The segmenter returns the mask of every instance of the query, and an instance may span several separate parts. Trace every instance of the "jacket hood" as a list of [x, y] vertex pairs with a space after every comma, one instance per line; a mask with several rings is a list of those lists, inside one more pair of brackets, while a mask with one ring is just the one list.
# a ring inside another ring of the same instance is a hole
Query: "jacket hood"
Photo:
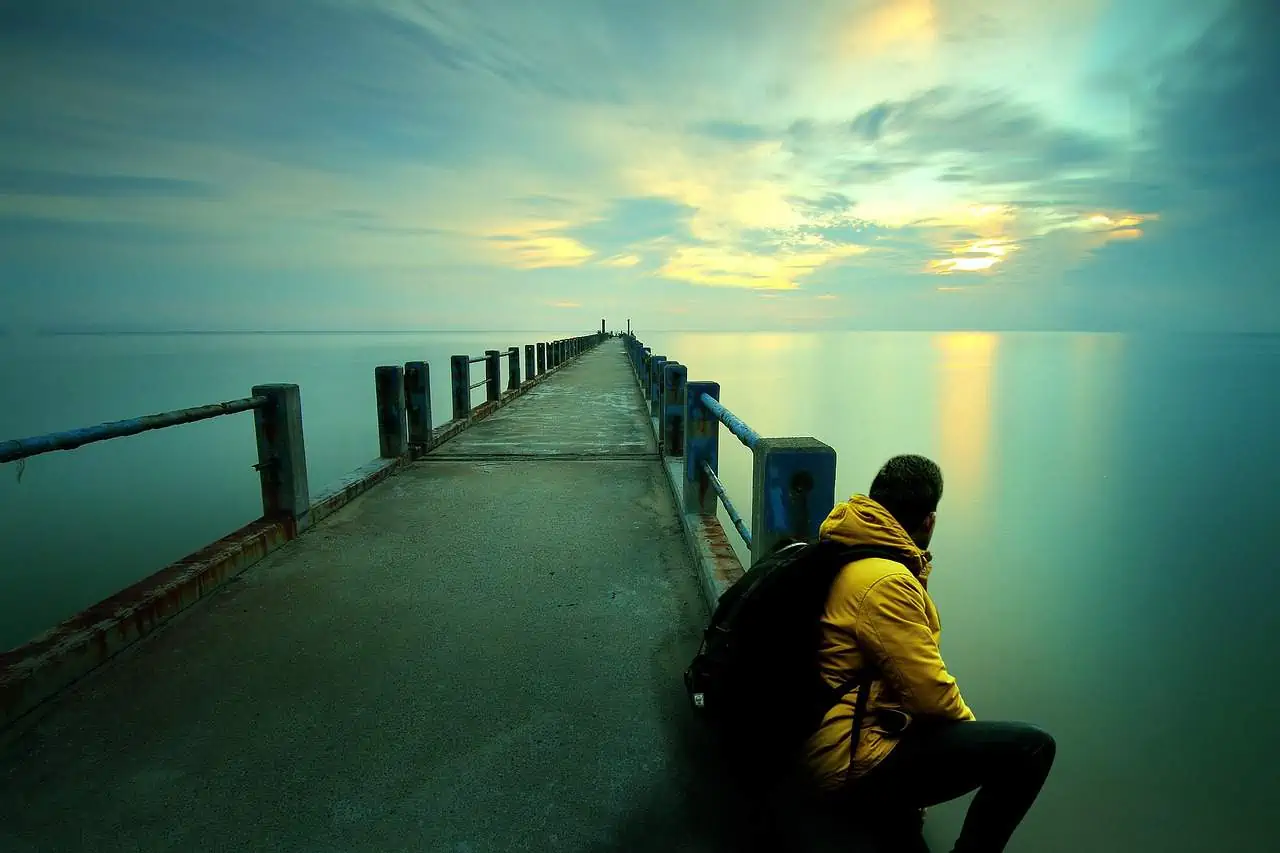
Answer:
[[837, 504], [819, 528], [819, 538], [847, 545], [870, 545], [899, 552], [908, 559], [908, 564], [922, 583], [926, 583], [931, 567], [931, 555], [917, 546], [899, 522], [883, 507], [875, 501], [863, 495], [855, 495], [848, 500]]

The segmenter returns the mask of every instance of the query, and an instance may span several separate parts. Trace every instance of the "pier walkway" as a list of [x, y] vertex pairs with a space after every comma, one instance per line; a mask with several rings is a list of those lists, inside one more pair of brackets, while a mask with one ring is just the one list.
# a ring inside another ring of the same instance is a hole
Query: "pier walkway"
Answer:
[[[464, 428], [442, 427], [431, 442], [384, 464], [373, 485], [311, 503], [315, 522], [151, 628], [62, 689], [12, 718], [0, 734], [0, 852], [72, 851], [298, 851], [307, 853], [541, 851], [744, 851], [747, 820], [727, 781], [698, 757], [706, 753], [680, 679], [708, 618], [708, 598], [741, 570], [714, 516], [716, 493], [703, 488], [701, 518], [682, 505], [679, 459], [663, 459], [646, 383], [664, 376], [683, 399], [683, 367], [653, 360], [633, 338], [600, 337], [544, 374], [529, 382]], [[715, 450], [694, 410], [701, 402], [688, 401], [667, 420], [669, 451], [689, 417], [689, 452]], [[8, 672], [29, 675], [51, 659], [52, 640], [27, 651], [36, 664], [10, 660]]]

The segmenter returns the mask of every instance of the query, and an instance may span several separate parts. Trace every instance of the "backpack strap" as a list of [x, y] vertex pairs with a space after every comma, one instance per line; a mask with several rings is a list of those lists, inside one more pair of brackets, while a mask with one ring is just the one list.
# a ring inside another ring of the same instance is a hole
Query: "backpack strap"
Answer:
[[850, 753], [849, 764], [846, 770], [846, 784], [852, 773], [862, 727], [865, 719], [872, 680], [872, 675], [870, 669], [864, 669], [859, 674], [856, 680], [856, 686], [858, 693], [855, 704], [850, 745]]

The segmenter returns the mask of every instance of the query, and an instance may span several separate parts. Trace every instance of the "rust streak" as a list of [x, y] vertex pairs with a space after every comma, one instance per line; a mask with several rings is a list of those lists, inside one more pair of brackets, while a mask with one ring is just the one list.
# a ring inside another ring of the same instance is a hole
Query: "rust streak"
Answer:
[[141, 638], [236, 575], [290, 538], [290, 526], [274, 520], [261, 519], [244, 527], [77, 614], [41, 636], [0, 655], [0, 728]]

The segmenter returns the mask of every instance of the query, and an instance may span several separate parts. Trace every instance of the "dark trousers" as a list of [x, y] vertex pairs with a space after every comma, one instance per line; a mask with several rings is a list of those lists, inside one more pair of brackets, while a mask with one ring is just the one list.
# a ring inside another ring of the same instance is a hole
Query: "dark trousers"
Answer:
[[916, 722], [904, 732], [892, 753], [865, 776], [852, 782], [844, 794], [858, 812], [880, 825], [883, 850], [928, 851], [919, 833], [919, 810], [978, 791], [969, 808], [953, 853], [1000, 853], [1036, 799], [1051, 768], [1057, 749], [1051, 736], [1032, 725], [1010, 722]]

